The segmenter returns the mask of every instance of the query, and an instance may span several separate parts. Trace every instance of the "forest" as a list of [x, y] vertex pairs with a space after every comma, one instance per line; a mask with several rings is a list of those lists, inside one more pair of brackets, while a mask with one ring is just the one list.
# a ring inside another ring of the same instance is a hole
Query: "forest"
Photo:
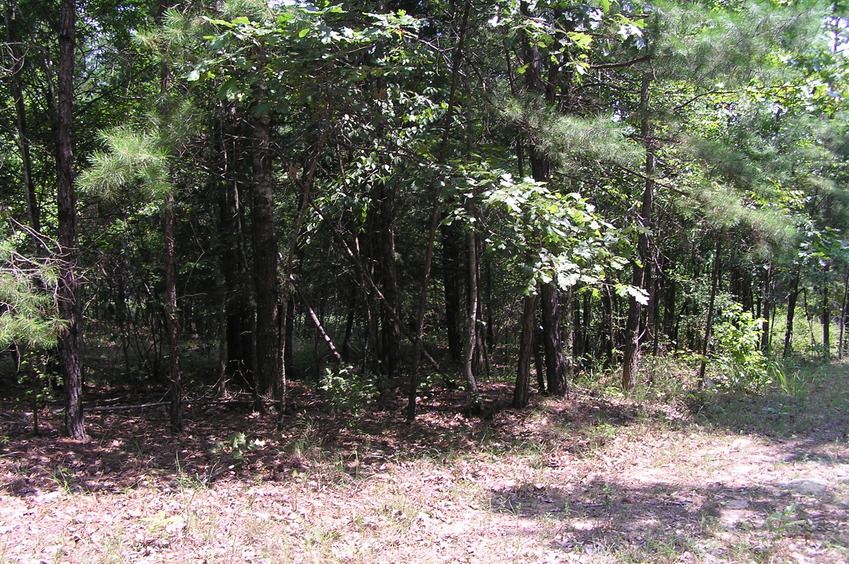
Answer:
[[3, 14], [0, 206], [3, 233], [0, 245], [0, 329], [5, 395], [35, 415], [61, 397], [67, 436], [86, 440], [86, 399], [102, 390], [161, 390], [169, 411], [163, 431], [183, 433], [185, 408], [199, 397], [237, 398], [284, 429], [291, 421], [290, 387], [306, 382], [332, 410], [387, 405], [412, 423], [422, 397], [440, 390], [463, 392], [466, 414], [487, 414], [482, 382], [510, 382], [503, 402], [521, 411], [535, 395], [566, 396], [575, 380], [607, 377], [620, 394], [651, 385], [656, 365], [675, 364], [700, 389], [759, 390], [786, 377], [786, 360], [843, 358], [849, 306], [847, 60], [847, 5], [841, 1], [633, 0], [420, 0], [344, 1], [4, 0]]

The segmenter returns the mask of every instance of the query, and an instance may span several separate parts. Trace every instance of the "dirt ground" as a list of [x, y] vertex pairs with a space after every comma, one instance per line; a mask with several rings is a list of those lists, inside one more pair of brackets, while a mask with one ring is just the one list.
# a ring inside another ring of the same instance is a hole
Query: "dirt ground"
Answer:
[[487, 408], [483, 418], [462, 415], [463, 394], [439, 390], [424, 401], [416, 424], [403, 424], [401, 403], [354, 417], [326, 412], [317, 396], [304, 386], [296, 387], [283, 432], [275, 431], [273, 417], [251, 413], [244, 403], [198, 400], [191, 404], [185, 436], [168, 436], [165, 406], [123, 409], [150, 399], [106, 395], [86, 400], [105, 409], [88, 412], [89, 443], [60, 438], [61, 415], [45, 410], [42, 436], [34, 436], [24, 412], [0, 412], [0, 562], [849, 562], [849, 416], [848, 367], [841, 365], [810, 375], [805, 393], [628, 400], [578, 388], [566, 399], [536, 398], [532, 410], [508, 409], [508, 384], [490, 384], [484, 388]]

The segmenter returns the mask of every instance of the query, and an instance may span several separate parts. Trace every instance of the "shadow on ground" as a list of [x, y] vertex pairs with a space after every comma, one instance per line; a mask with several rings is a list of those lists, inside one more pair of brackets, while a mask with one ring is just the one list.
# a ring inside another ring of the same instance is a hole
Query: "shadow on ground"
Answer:
[[[563, 400], [536, 399], [537, 409], [510, 410], [511, 385], [495, 382], [481, 387], [486, 409], [482, 417], [468, 417], [461, 412], [468, 398], [460, 391], [441, 391], [421, 402], [416, 424], [409, 425], [403, 422], [403, 401], [399, 398], [377, 410], [354, 415], [329, 413], [314, 390], [302, 385], [294, 385], [282, 431], [275, 430], [276, 416], [251, 412], [249, 403], [199, 400], [190, 404], [187, 413], [187, 432], [177, 437], [167, 433], [166, 405], [136, 410], [91, 412], [86, 419], [92, 441], [83, 443], [60, 438], [61, 420], [56, 412], [43, 423], [44, 436], [34, 436], [21, 421], [0, 421], [0, 433], [8, 439], [0, 448], [0, 488], [15, 496], [30, 496], [45, 491], [115, 492], [139, 486], [179, 487], [186, 481], [207, 485], [217, 480], [284, 480], [320, 465], [334, 467], [340, 479], [357, 479], [378, 472], [385, 463], [425, 457], [442, 460], [455, 455], [486, 450], [496, 453], [512, 449], [552, 449], [580, 456], [614, 439], [616, 433], [607, 431], [628, 426], [647, 418], [661, 419], [676, 427], [707, 424], [727, 432], [757, 434], [779, 441], [793, 439], [787, 459], [820, 457], [832, 463], [844, 463], [846, 454], [825, 452], [821, 447], [845, 440], [849, 424], [842, 387], [843, 371], [834, 371], [824, 376], [809, 397], [714, 395], [694, 405], [644, 404], [622, 399], [601, 397], [580, 390]], [[823, 401], [822, 396], [829, 397], [828, 411], [812, 411], [809, 407]], [[652, 506], [644, 504], [648, 516]]]
[[837, 499], [828, 488], [814, 495], [801, 494], [794, 483], [733, 488], [719, 486], [649, 484], [641, 487], [627, 487], [616, 481], [592, 480], [563, 488], [525, 484], [511, 488], [491, 491], [490, 503], [494, 511], [513, 515], [520, 520], [540, 521], [557, 530], [552, 546], [570, 552], [577, 549], [591, 553], [598, 549], [621, 551], [623, 547], [632, 547], [640, 553], [670, 551], [679, 555], [686, 551], [703, 552], [709, 549], [712, 539], [722, 538], [728, 551], [728, 536], [739, 536], [739, 542], [744, 543], [750, 534], [825, 546], [849, 546], [849, 532], [846, 527], [847, 507]]

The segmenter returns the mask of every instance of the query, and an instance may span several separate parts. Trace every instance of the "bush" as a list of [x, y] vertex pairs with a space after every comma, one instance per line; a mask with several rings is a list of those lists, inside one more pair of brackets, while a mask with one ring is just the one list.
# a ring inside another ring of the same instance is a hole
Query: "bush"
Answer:
[[718, 370], [714, 378], [716, 386], [739, 390], [761, 390], [772, 383], [775, 372], [775, 364], [770, 362], [760, 349], [762, 330], [762, 320], [757, 318], [749, 311], [744, 311], [742, 305], [733, 302], [728, 304], [718, 313], [713, 329], [713, 351], [712, 360]]
[[348, 411], [353, 412], [361, 411], [373, 403], [379, 393], [375, 381], [375, 376], [370, 373], [356, 372], [352, 366], [344, 366], [342, 367], [325, 367], [320, 386], [329, 405], [334, 412]]

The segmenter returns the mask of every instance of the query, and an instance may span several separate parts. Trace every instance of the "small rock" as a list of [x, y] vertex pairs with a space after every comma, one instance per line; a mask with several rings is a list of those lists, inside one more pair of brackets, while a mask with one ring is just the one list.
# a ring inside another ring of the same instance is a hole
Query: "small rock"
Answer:
[[726, 505], [727, 508], [735, 510], [740, 510], [748, 508], [749, 502], [744, 499], [734, 499], [729, 501]]
[[825, 484], [813, 480], [803, 479], [799, 479], [791, 482], [786, 485], [786, 488], [796, 494], [812, 496], [820, 496], [826, 491], [827, 487]]

